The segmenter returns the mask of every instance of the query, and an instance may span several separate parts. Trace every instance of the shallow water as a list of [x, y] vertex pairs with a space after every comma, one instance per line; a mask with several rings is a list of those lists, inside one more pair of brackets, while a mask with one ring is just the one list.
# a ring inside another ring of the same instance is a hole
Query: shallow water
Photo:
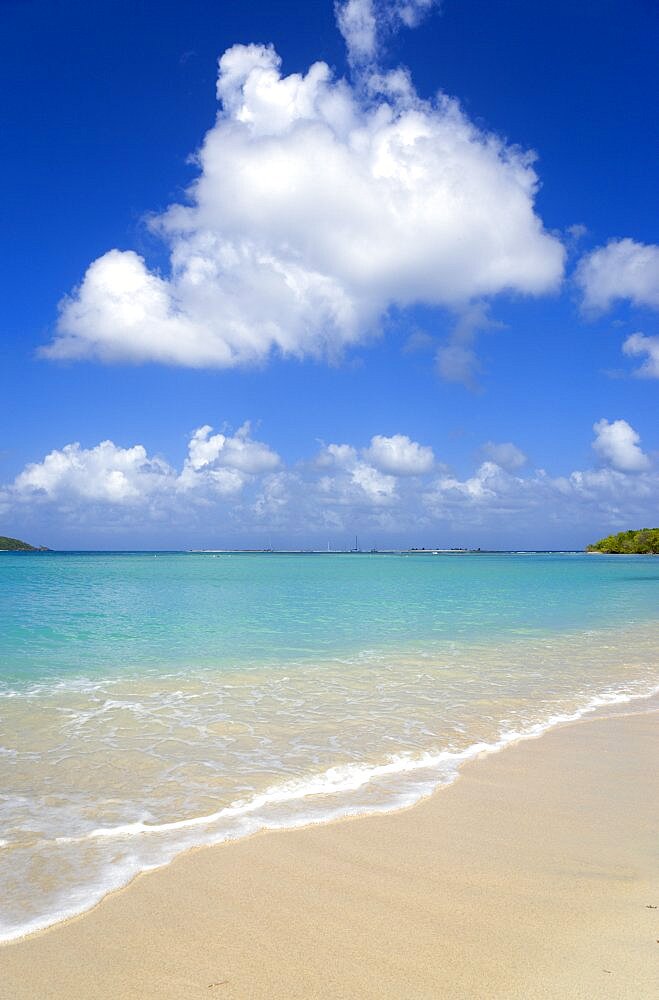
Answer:
[[297, 825], [352, 813], [405, 806], [454, 778], [463, 760], [592, 709], [658, 691], [659, 587], [656, 558], [565, 555], [205, 555], [161, 554], [8, 554], [0, 557], [0, 772], [0, 938], [7, 940], [86, 908], [139, 871], [165, 863], [186, 847], [245, 835], [261, 828]]

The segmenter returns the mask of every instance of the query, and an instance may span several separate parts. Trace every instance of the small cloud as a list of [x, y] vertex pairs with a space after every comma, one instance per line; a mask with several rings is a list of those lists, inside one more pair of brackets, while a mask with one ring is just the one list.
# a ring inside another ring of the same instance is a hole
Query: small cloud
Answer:
[[431, 335], [424, 331], [420, 330], [415, 330], [410, 335], [405, 342], [402, 348], [402, 354], [409, 354], [426, 353], [433, 350], [435, 346], [435, 340]]
[[385, 502], [395, 496], [396, 479], [392, 476], [382, 473], [366, 463], [360, 462], [355, 465], [351, 473], [353, 482], [357, 486], [375, 503]]
[[438, 348], [435, 359], [437, 372], [443, 380], [462, 384], [468, 388], [475, 389], [477, 385], [477, 376], [481, 370], [481, 364], [475, 351], [471, 346], [450, 342]]
[[659, 308], [659, 245], [648, 245], [627, 238], [609, 241], [606, 246], [601, 247], [582, 257], [576, 270], [575, 279], [582, 292], [584, 310], [592, 312], [604, 312], [617, 300], [626, 299], [636, 306]]
[[276, 470], [281, 461], [279, 455], [263, 443], [252, 439], [250, 422], [246, 421], [233, 435], [221, 433], [213, 434], [211, 425], [204, 425], [193, 432], [189, 441], [188, 455], [178, 480], [178, 486], [184, 490], [197, 489], [201, 486], [208, 486], [221, 494], [238, 494], [252, 477]]
[[357, 459], [357, 452], [355, 448], [348, 444], [336, 444], [332, 443], [328, 445], [323, 445], [315, 461], [315, 465], [320, 468], [325, 468], [333, 466], [337, 466], [343, 468], [349, 467], [355, 463]]
[[527, 461], [527, 457], [524, 452], [511, 442], [495, 443], [497, 442], [489, 441], [482, 446], [481, 451], [484, 457], [490, 460], [499, 466], [510, 471], [520, 468], [525, 465]]
[[588, 232], [588, 230], [586, 226], [582, 224], [573, 224], [567, 228], [567, 232], [573, 243], [579, 242]]
[[339, 30], [345, 40], [349, 61], [354, 64], [358, 64], [375, 60], [378, 47], [378, 29], [373, 0], [345, 0], [345, 2], [336, 4], [336, 17]]
[[645, 359], [640, 367], [634, 370], [634, 375], [643, 378], [659, 378], [659, 336], [646, 336], [641, 333], [634, 333], [627, 338], [623, 344], [622, 350], [626, 355], [636, 357], [646, 355]]
[[432, 448], [421, 445], [405, 435], [398, 434], [390, 437], [379, 435], [374, 436], [371, 440], [370, 446], [362, 452], [363, 457], [379, 470], [396, 476], [419, 475], [429, 472], [433, 467], [435, 460]]
[[596, 436], [593, 442], [592, 447], [601, 458], [615, 469], [624, 472], [638, 472], [648, 469], [650, 465], [650, 460], [640, 447], [640, 436], [628, 422], [622, 419], [609, 422], [604, 418], [593, 425]]
[[432, 8], [438, 4], [438, 0], [337, 0], [335, 7], [337, 25], [345, 41], [349, 60], [354, 68], [375, 63], [379, 57], [386, 37], [397, 32], [400, 27], [415, 28]]
[[481, 363], [475, 349], [475, 343], [478, 332], [504, 328], [505, 324], [490, 318], [488, 304], [477, 301], [463, 310], [446, 342], [438, 348], [435, 358], [437, 374], [446, 381], [460, 383], [473, 390], [478, 388], [477, 377], [482, 369]]

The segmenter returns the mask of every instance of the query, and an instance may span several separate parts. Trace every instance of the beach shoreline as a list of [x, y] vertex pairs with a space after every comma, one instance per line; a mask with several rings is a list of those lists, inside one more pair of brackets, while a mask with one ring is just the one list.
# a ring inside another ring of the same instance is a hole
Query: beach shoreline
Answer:
[[659, 975], [658, 873], [655, 841], [659, 818], [651, 762], [659, 746], [659, 715], [654, 698], [555, 727], [535, 740], [523, 740], [463, 766], [459, 780], [407, 809], [289, 830], [262, 832], [246, 839], [185, 852], [166, 867], [140, 876], [84, 914], [0, 948], [0, 997], [189, 997], [216, 994], [234, 997], [615, 997], [654, 997]]
[[[50, 556], [44, 560], [16, 559], [3, 580], [13, 595], [0, 625], [4, 653], [1, 701], [3, 788], [0, 858], [0, 941], [16, 940], [89, 910], [106, 895], [190, 849], [241, 838], [266, 829], [297, 828], [349, 814], [384, 813], [415, 803], [451, 780], [467, 760], [601, 706], [657, 691], [656, 577], [649, 563], [581, 556], [493, 557], [487, 560], [357, 560], [236, 557], [226, 561], [183, 555]], [[42, 632], [34, 634], [32, 609], [38, 608]], [[70, 597], [61, 601], [62, 580]]]

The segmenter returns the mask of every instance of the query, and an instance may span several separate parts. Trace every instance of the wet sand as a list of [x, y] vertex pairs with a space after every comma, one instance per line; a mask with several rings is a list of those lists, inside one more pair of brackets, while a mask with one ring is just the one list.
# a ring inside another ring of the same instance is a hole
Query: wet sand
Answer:
[[659, 991], [659, 712], [583, 720], [465, 766], [459, 781], [411, 809], [298, 830], [263, 834], [238, 842], [190, 852], [166, 868], [142, 876], [86, 914], [30, 938], [0, 947], [0, 996], [5, 1000], [101, 1000], [193, 998], [377, 998], [469, 1000], [655, 999]]

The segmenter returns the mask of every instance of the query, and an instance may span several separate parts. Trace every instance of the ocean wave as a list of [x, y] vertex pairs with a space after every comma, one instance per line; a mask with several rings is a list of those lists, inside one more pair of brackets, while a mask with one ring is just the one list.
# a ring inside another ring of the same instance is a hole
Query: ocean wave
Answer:
[[[211, 813], [163, 823], [131, 822], [109, 827], [97, 827], [79, 836], [53, 838], [49, 843], [54, 850], [96, 842], [122, 844], [124, 849], [120, 860], [113, 854], [111, 863], [101, 864], [95, 877], [84, 884], [65, 887], [49, 911], [22, 921], [0, 923], [0, 941], [7, 942], [32, 934], [92, 908], [109, 893], [125, 886], [139, 873], [162, 867], [189, 848], [214, 845], [267, 830], [291, 829], [328, 822], [350, 816], [389, 812], [413, 805], [437, 789], [455, 781], [465, 763], [498, 752], [515, 743], [538, 738], [557, 726], [574, 722], [601, 709], [659, 696], [659, 683], [645, 690], [608, 687], [573, 711], [555, 713], [522, 729], [501, 729], [495, 741], [476, 741], [461, 750], [429, 751], [415, 755], [408, 752], [390, 755], [381, 763], [354, 762], [331, 767], [315, 774], [274, 783], [263, 791], [244, 799], [239, 799]], [[378, 785], [380, 798], [360, 797], [358, 793]], [[7, 847], [9, 841], [0, 841], [0, 846]], [[146, 842], [150, 845], [146, 851], [141, 849]]]

